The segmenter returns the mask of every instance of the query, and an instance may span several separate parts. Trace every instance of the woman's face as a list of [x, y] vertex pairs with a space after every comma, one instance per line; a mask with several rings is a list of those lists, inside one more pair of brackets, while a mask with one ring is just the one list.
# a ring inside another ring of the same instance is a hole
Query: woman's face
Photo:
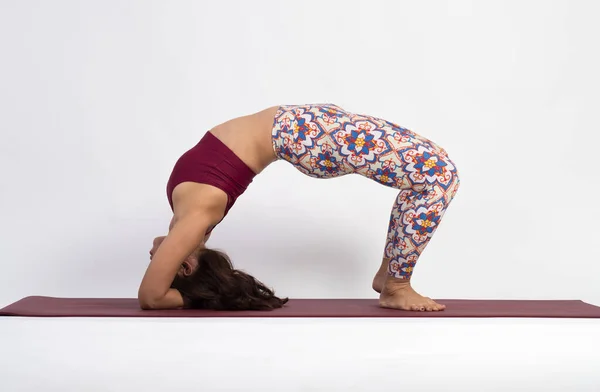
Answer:
[[151, 260], [158, 249], [166, 237], [167, 236], [159, 236], [161, 237], [156, 237], [153, 241], [153, 245], [150, 251], [149, 250], [150, 258]]
[[[182, 277], [191, 275], [194, 272], [198, 265], [199, 253], [204, 248], [203, 244], [199, 248], [190, 255], [187, 259], [183, 261], [179, 269], [177, 274]], [[166, 237], [167, 236], [161, 236], [157, 237], [153, 240], [153, 246], [149, 252], [151, 261], [153, 257]]]

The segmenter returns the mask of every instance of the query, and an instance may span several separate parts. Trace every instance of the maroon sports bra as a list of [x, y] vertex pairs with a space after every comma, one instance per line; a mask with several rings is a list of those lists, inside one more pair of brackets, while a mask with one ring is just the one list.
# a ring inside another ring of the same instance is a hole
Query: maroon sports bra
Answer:
[[[175, 187], [182, 182], [193, 182], [211, 185], [224, 191], [228, 198], [224, 215], [227, 214], [237, 199], [248, 187], [256, 175], [235, 153], [209, 131], [208, 131], [196, 145], [181, 156], [176, 163], [167, 184], [167, 195], [172, 211], [173, 207], [172, 193]], [[213, 226], [207, 233], [212, 232]]]

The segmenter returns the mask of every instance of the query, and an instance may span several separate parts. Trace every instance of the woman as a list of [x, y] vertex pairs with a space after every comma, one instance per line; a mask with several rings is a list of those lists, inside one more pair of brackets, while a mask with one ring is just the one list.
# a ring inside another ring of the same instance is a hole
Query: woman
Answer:
[[414, 311], [442, 311], [445, 306], [417, 293], [410, 284], [413, 268], [438, 226], [460, 183], [456, 169], [444, 150], [431, 141], [393, 123], [373, 116], [350, 113], [333, 104], [272, 107], [260, 112], [228, 121], [210, 130], [195, 147], [185, 153], [176, 163], [167, 186], [167, 195], [174, 214], [167, 236], [157, 238], [150, 253], [151, 261], [139, 289], [139, 301], [143, 309], [164, 309], [185, 307], [219, 309], [274, 309], [283, 306], [287, 300], [276, 297], [273, 292], [251, 276], [234, 269], [224, 253], [208, 249], [204, 246], [212, 230], [226, 215], [237, 199], [248, 187], [256, 175], [276, 160], [285, 160], [306, 175], [318, 178], [328, 178], [354, 173], [362, 175], [383, 185], [399, 189], [399, 194], [392, 209], [383, 261], [373, 281], [373, 289], [380, 294], [379, 304], [383, 307]]

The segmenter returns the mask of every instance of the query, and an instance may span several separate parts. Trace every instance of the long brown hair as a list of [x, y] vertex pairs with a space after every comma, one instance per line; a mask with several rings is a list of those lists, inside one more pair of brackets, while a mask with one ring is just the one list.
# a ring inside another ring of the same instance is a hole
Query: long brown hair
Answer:
[[198, 266], [191, 275], [184, 277], [176, 276], [171, 286], [176, 289], [183, 295], [185, 308], [192, 308], [222, 310], [269, 310], [280, 308], [287, 302], [288, 298], [281, 299], [274, 295], [274, 291], [268, 288], [261, 282], [244, 272], [234, 269], [230, 259], [225, 253], [210, 249], [204, 249], [199, 253]]

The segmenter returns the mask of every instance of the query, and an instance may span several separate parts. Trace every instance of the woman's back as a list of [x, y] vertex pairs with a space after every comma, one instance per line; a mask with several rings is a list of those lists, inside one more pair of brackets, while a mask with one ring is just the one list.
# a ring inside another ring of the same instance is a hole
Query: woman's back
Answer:
[[271, 134], [274, 118], [277, 111], [278, 107], [271, 107], [262, 111], [252, 114], [235, 118], [213, 128], [209, 131], [229, 148], [257, 174], [276, 159], [272, 144], [272, 138]]

